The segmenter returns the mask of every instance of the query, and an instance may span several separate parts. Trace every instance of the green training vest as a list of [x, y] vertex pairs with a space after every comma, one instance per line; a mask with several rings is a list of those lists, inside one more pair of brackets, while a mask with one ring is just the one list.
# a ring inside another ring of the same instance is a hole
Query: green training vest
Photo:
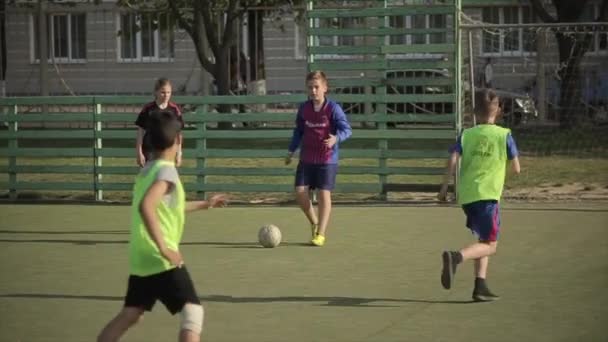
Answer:
[[462, 205], [482, 200], [500, 200], [502, 193], [506, 174], [507, 154], [507, 137], [511, 130], [495, 125], [483, 124], [464, 130], [461, 137], [462, 151], [460, 171], [460, 177], [458, 187], [458, 203]]
[[[161, 255], [159, 250], [147, 230], [144, 223], [139, 210], [140, 203], [147, 191], [154, 182], [160, 169], [164, 166], [175, 167], [173, 162], [157, 160], [146, 173], [140, 173], [135, 180], [131, 210], [132, 220], [130, 234], [129, 252], [130, 274], [140, 276], [146, 276], [163, 272], [175, 267]], [[182, 185], [179, 180], [175, 186], [177, 200], [174, 207], [169, 207], [162, 199], [157, 206], [156, 212], [160, 228], [167, 246], [177, 252], [183, 231], [185, 214], [185, 193]]]

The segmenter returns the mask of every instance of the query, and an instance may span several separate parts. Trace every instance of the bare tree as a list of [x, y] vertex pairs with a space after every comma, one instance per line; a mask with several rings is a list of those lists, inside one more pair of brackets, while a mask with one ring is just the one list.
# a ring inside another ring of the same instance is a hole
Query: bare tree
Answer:
[[[560, 109], [559, 118], [561, 127], [570, 127], [577, 124], [580, 118], [577, 114], [581, 103], [582, 97], [580, 82], [580, 64], [585, 53], [590, 49], [593, 38], [593, 33], [566, 33], [556, 30], [554, 32], [558, 45], [560, 68], [558, 73], [561, 79], [560, 90]], [[568, 0], [551, 0], [556, 12], [555, 17], [550, 14], [544, 0], [531, 0], [534, 11], [541, 20], [547, 23], [579, 22], [585, 9], [593, 3], [589, 0], [580, 0], [576, 1]], [[600, 5], [600, 11], [599, 16], [594, 20], [599, 22], [608, 19], [608, 0], [603, 0]]]

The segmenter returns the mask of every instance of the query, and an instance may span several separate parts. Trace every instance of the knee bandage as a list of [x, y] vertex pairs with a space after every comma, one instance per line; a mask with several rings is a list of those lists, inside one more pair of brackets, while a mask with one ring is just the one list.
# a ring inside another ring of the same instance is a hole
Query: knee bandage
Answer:
[[201, 334], [204, 318], [204, 311], [202, 305], [194, 304], [185, 304], [181, 312], [181, 330], [189, 330], [198, 334]]

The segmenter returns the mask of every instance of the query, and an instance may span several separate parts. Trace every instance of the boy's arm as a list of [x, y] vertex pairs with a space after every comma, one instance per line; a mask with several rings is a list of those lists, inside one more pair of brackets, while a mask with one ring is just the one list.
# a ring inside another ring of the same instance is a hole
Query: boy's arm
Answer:
[[520, 174], [521, 170], [519, 159], [518, 157], [514, 157], [511, 161], [511, 166], [512, 172], [516, 174]]
[[144, 196], [139, 206], [139, 211], [144, 222], [147, 231], [159, 250], [162, 256], [171, 262], [174, 266], [181, 266], [183, 262], [181, 255], [178, 251], [170, 250], [167, 246], [162, 233], [156, 211], [156, 209], [163, 196], [167, 193], [172, 185], [170, 182], [163, 180], [158, 180], [153, 183]]
[[285, 159], [285, 165], [289, 164], [294, 153], [300, 145], [303, 136], [304, 130], [304, 120], [302, 115], [302, 111], [303, 105], [299, 108], [296, 119], [296, 127], [294, 128], [292, 138], [288, 148], [288, 153]]
[[186, 202], [185, 212], [189, 212], [198, 210], [209, 209], [219, 207], [223, 207], [227, 205], [228, 200], [226, 195], [222, 194], [218, 194], [211, 197], [209, 201], [190, 201]]
[[519, 154], [515, 141], [510, 133], [509, 133], [507, 137], [507, 156], [510, 161], [512, 172], [518, 175], [521, 171], [520, 163], [518, 158]]
[[458, 151], [454, 151], [450, 156], [447, 163], [446, 172], [438, 195], [438, 199], [443, 202], [447, 201], [447, 195], [448, 185], [451, 179], [455, 173], [459, 158], [460, 158], [460, 154]]
[[142, 145], [143, 147], [143, 139], [145, 132], [144, 128], [138, 127], [137, 131], [136, 142], [136, 146], [137, 164], [141, 167], [144, 165], [145, 161], [145, 157], [143, 154]]
[[336, 138], [338, 143], [342, 142], [349, 138], [352, 134], [352, 129], [345, 114], [343, 110], [340, 106], [336, 104], [334, 108], [333, 114], [334, 122], [334, 127], [336, 127]]

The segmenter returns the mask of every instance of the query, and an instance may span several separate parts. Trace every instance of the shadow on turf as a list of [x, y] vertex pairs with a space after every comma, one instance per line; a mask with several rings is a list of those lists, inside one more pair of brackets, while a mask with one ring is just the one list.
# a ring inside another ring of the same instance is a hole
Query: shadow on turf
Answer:
[[119, 234], [129, 234], [129, 230], [105, 230], [83, 231], [63, 231], [59, 230], [43, 231], [19, 230], [0, 230], [0, 234], [38, 234], [45, 235], [43, 234], [56, 235], [61, 235], [80, 234], [103, 235], [108, 234], [106, 235]]
[[[324, 306], [366, 307], [399, 307], [398, 303], [417, 303], [440, 304], [467, 304], [480, 303], [470, 300], [436, 300], [414, 299], [380, 298], [333, 297], [313, 297], [295, 296], [273, 297], [238, 297], [222, 295], [199, 296], [201, 302], [236, 303], [242, 304], [253, 303], [294, 302], [300, 303], [305, 302], [327, 302], [319, 305]], [[14, 293], [12, 294], [0, 294], [0, 298], [48, 299], [65, 299], [88, 300], [111, 301], [123, 301], [124, 297], [116, 296], [74, 295], [56, 294], [40, 294], [32, 293], [26, 294]], [[374, 304], [374, 302], [383, 303], [395, 303], [395, 305], [385, 304]]]
[[[96, 240], [74, 239], [0, 239], [0, 242], [15, 243], [50, 243], [65, 244], [86, 245], [109, 244], [127, 244], [129, 240]], [[264, 249], [260, 245], [254, 242], [230, 242], [214, 241], [192, 242], [186, 242], [179, 243], [183, 246], [194, 245], [201, 245], [212, 246], [220, 248], [231, 248]], [[310, 246], [310, 243], [296, 242], [282, 242], [281, 246], [297, 247], [298, 246]]]

